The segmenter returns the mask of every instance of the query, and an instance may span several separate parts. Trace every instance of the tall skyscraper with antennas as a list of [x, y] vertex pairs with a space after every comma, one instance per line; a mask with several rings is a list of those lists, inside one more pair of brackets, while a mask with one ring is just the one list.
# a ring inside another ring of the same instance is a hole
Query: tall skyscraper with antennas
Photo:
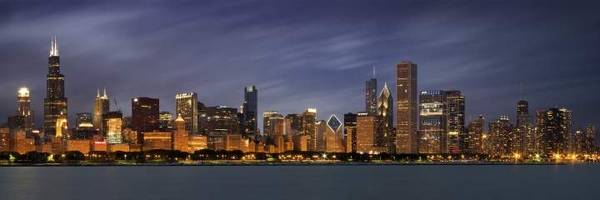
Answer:
[[[51, 46], [49, 54], [47, 81], [46, 97], [44, 100], [44, 131], [47, 136], [52, 136], [56, 135], [57, 121], [59, 118], [63, 121], [68, 118], [68, 111], [67, 98], [65, 97], [64, 84], [64, 75], [60, 71], [60, 59], [57, 41], [55, 36], [51, 42]], [[66, 126], [66, 123], [62, 122], [61, 125]], [[57, 127], [61, 129], [65, 127]]]
[[365, 106], [365, 110], [368, 114], [373, 116], [377, 115], [377, 80], [375, 77], [375, 70], [373, 67], [372, 78], [366, 81], [365, 94], [365, 101], [366, 105]]

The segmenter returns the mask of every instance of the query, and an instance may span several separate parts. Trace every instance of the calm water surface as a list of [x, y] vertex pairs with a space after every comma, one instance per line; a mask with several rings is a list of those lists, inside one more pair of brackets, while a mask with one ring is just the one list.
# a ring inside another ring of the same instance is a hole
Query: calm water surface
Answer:
[[600, 199], [600, 165], [567, 165], [563, 166], [216, 166], [194, 167], [0, 167], [0, 200], [36, 199], [52, 200], [75, 199], [104, 200], [113, 199], [311, 199], [545, 199]]

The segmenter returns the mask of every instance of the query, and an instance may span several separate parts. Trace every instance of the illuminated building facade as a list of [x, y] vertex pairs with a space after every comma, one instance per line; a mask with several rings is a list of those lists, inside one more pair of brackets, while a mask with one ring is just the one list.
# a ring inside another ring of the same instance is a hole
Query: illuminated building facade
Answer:
[[531, 120], [529, 112], [529, 106], [528, 102], [524, 100], [520, 100], [517, 104], [516, 112], [516, 116], [515, 131], [517, 135], [519, 146], [519, 153], [526, 155], [531, 155], [537, 153], [537, 148], [538, 144], [537, 139], [533, 130], [531, 126]]
[[138, 143], [142, 144], [144, 137], [140, 136], [146, 132], [150, 132], [159, 129], [159, 99], [144, 97], [138, 97], [132, 99], [132, 108], [131, 125], [132, 129], [136, 131], [138, 135]]
[[11, 147], [9, 146], [11, 145], [10, 138], [10, 129], [7, 127], [0, 127], [0, 152], [6, 152], [10, 151]]
[[431, 90], [429, 91], [422, 91], [420, 94], [419, 103], [420, 116], [418, 146], [418, 153], [448, 153], [447, 144], [447, 117], [445, 100], [446, 100], [445, 92], [438, 90]]
[[284, 133], [284, 116], [275, 111], [267, 111], [263, 113], [263, 135], [272, 137], [277, 135], [281, 137]]
[[256, 86], [252, 85], [253, 86], [246, 86], [244, 89], [244, 100], [242, 108], [242, 120], [241, 118], [242, 132], [245, 134], [256, 134], [257, 128], [257, 120], [258, 108], [257, 110], [258, 99]]
[[235, 108], [231, 108], [224, 106], [216, 106], [212, 107], [206, 107], [206, 112], [207, 128], [208, 134], [220, 134], [220, 135], [240, 133], [240, 124], [238, 114], [238, 110]]
[[326, 123], [326, 129], [324, 135], [324, 151], [327, 152], [338, 153], [342, 153], [346, 151], [345, 146], [343, 142], [343, 125], [341, 121], [334, 115], [332, 115]]
[[199, 127], [198, 123], [199, 123], [198, 119], [199, 115], [198, 106], [198, 99], [197, 94], [193, 92], [187, 93], [180, 93], [176, 94], [176, 115], [181, 115], [185, 121], [185, 125], [186, 130], [190, 133], [197, 133]]
[[377, 122], [377, 117], [368, 115], [369, 114], [365, 112], [360, 112], [362, 113], [357, 113], [356, 124], [356, 152], [368, 153], [374, 151], [375, 147], [375, 138]]
[[122, 132], [123, 128], [123, 117], [121, 112], [116, 111], [114, 112], [108, 112], [103, 115], [103, 119], [105, 120], [104, 125], [105, 128], [106, 126], [106, 140], [108, 144], [116, 144], [123, 143], [123, 136]]
[[49, 56], [47, 83], [46, 97], [44, 100], [44, 133], [49, 136], [53, 136], [57, 134], [56, 132], [57, 128], [57, 124], [64, 124], [62, 123], [57, 123], [58, 118], [68, 119], [68, 113], [67, 98], [65, 97], [64, 84], [64, 75], [60, 73], [60, 59], [57, 41], [55, 37], [51, 42], [51, 46]]
[[376, 145], [377, 147], [390, 153], [395, 152], [395, 133], [393, 133], [393, 100], [389, 88], [385, 82], [377, 101], [377, 115], [378, 122], [376, 136]]
[[403, 61], [396, 66], [396, 121], [396, 153], [417, 153], [417, 137], [418, 139], [417, 130], [418, 105], [417, 96], [417, 65], [409, 61]]
[[160, 149], [165, 150], [172, 150], [173, 147], [172, 138], [173, 133], [169, 131], [154, 131], [150, 132], [145, 132], [143, 135], [143, 150], [145, 151], [152, 150], [156, 150]]
[[308, 151], [316, 151], [317, 149], [317, 138], [316, 126], [315, 126], [317, 119], [317, 110], [314, 108], [308, 108], [307, 110], [302, 113], [302, 125], [303, 135], [304, 135], [308, 136], [309, 140], [308, 145]]
[[494, 156], [511, 156], [516, 153], [518, 153], [517, 135], [514, 131], [513, 126], [510, 122], [508, 116], [500, 116], [496, 121], [490, 122], [489, 127], [489, 135], [491, 142], [493, 152], [489, 152]]
[[159, 129], [162, 130], [169, 130], [174, 128], [173, 121], [173, 114], [169, 112], [164, 111], [159, 113]]
[[93, 121], [93, 126], [102, 133], [105, 134], [105, 127], [103, 127], [104, 121], [103, 116], [104, 114], [109, 112], [110, 110], [110, 103], [109, 98], [107, 94], [106, 89], [103, 89], [103, 93], [101, 96], [100, 91], [98, 88], [97, 93], [97, 95], [94, 102]]
[[175, 150], [183, 152], [190, 152], [189, 143], [189, 136], [188, 132], [186, 128], [186, 123], [182, 116], [178, 114], [178, 116], [174, 123], [175, 123], [175, 128], [173, 136], [173, 146], [174, 150]]
[[555, 154], [563, 154], [568, 152], [569, 148], [569, 138], [571, 134], [572, 123], [571, 118], [571, 111], [565, 108], [548, 108], [550, 109], [540, 110], [537, 113], [536, 126], [537, 132], [536, 134], [539, 138], [539, 152], [546, 155]]
[[17, 95], [17, 115], [19, 119], [20, 122], [18, 126], [21, 128], [25, 129], [26, 132], [31, 132], [34, 126], [34, 117], [33, 112], [31, 108], [31, 100], [29, 88], [23, 87], [18, 90]]
[[447, 117], [446, 116], [447, 124], [446, 122], [447, 130], [446, 147], [444, 147], [446, 152], [455, 154], [460, 152], [463, 147], [464, 149], [464, 138], [466, 137], [465, 124], [465, 99], [461, 92], [457, 90], [447, 90], [449, 91], [444, 91], [445, 95], [445, 102]]
[[483, 153], [483, 137], [485, 124], [485, 120], [483, 116], [481, 114], [479, 117], [475, 119], [470, 122], [467, 128], [467, 133], [465, 139], [464, 137], [465, 144], [464, 148], [462, 152], [467, 153]]

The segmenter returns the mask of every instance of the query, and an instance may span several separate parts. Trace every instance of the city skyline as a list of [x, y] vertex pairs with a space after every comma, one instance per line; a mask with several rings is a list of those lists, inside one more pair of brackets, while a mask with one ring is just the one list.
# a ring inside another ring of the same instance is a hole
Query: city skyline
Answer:
[[[586, 95], [597, 87], [594, 67], [597, 59], [586, 55], [598, 48], [581, 45], [560, 57], [529, 64], [526, 69], [521, 69], [524, 64], [560, 52], [540, 51], [540, 55], [512, 60], [515, 55], [504, 49], [497, 56], [500, 60], [466, 62], [475, 55], [465, 47], [458, 47], [465, 54], [450, 53], [457, 60], [449, 60], [448, 56], [434, 49], [448, 45], [432, 46], [414, 45], [418, 38], [402, 38], [394, 42], [409, 42], [405, 45], [394, 45], [395, 48], [412, 47], [405, 50], [378, 50], [376, 54], [365, 52], [364, 59], [356, 58], [335, 64], [320, 61], [336, 58], [336, 51], [326, 52], [303, 65], [294, 64], [293, 60], [284, 62], [265, 51], [256, 51], [267, 56], [251, 68], [235, 67], [238, 62], [243, 63], [250, 58], [240, 58], [232, 64], [225, 51], [204, 58], [211, 60], [212, 64], [195, 63], [190, 57], [174, 56], [169, 52], [159, 50], [159, 54], [151, 53], [161, 47], [168, 48], [165, 43], [186, 44], [182, 41], [173, 41], [172, 37], [154, 35], [143, 38], [154, 42], [149, 45], [136, 47], [142, 40], [108, 31], [114, 35], [91, 31], [79, 33], [68, 27], [87, 22], [96, 22], [85, 26], [91, 30], [110, 23], [123, 24], [148, 20], [138, 18], [149, 14], [144, 11], [135, 12], [115, 11], [110, 13], [128, 13], [132, 15], [124, 21], [117, 20], [108, 15], [88, 15], [79, 21], [68, 17], [78, 12], [71, 9], [81, 7], [94, 11], [89, 5], [76, 4], [63, 14], [50, 14], [48, 18], [36, 18], [30, 23], [18, 24], [19, 20], [12, 18], [3, 22], [8, 28], [0, 33], [14, 47], [10, 51], [5, 48], [0, 49], [1, 59], [6, 60], [9, 66], [24, 66], [7, 69], [3, 75], [2, 89], [8, 92], [0, 97], [0, 116], [5, 118], [14, 113], [15, 100], [13, 93], [22, 86], [30, 87], [36, 127], [41, 125], [42, 107], [45, 85], [42, 81], [46, 68], [47, 40], [54, 34], [58, 35], [61, 52], [61, 73], [68, 77], [65, 86], [66, 95], [69, 99], [69, 114], [71, 122], [75, 113], [92, 111], [96, 88], [107, 88], [122, 107], [125, 115], [131, 115], [128, 101], [135, 96], [146, 96], [161, 99], [160, 111], [169, 111], [175, 113], [174, 95], [179, 92], [197, 91], [199, 101], [209, 105], [225, 105], [235, 108], [242, 104], [242, 93], [240, 89], [247, 85], [258, 85], [259, 95], [258, 116], [267, 110], [276, 110], [282, 113], [299, 113], [308, 108], [317, 108], [321, 117], [364, 111], [364, 82], [369, 78], [373, 66], [377, 67], [379, 83], [393, 83], [394, 65], [401, 60], [411, 60], [419, 65], [418, 91], [431, 89], [450, 90], [461, 90], [466, 99], [466, 122], [482, 114], [491, 120], [501, 115], [509, 115], [511, 121], [516, 121], [514, 109], [517, 100], [524, 99], [529, 102], [531, 112], [550, 107], [566, 106], [573, 111], [574, 127], [582, 127], [590, 123], [598, 125], [598, 118], [593, 112], [594, 103], [598, 100], [597, 95]], [[382, 11], [373, 15], [383, 24], [369, 26], [368, 21], [360, 21], [359, 25], [372, 28], [356, 30], [356, 35], [351, 34], [332, 36], [324, 33], [335, 33], [339, 30], [334, 27], [317, 33], [313, 36], [324, 34], [329, 40], [322, 41], [318, 39], [312, 45], [321, 44], [334, 50], [360, 55], [356, 50], [365, 47], [378, 46], [376, 41], [384, 36], [406, 37], [419, 32], [430, 33], [430, 40], [453, 39], [436, 34], [437, 29], [416, 29], [405, 34], [377, 34], [372, 31], [386, 26], [397, 27], [389, 21], [399, 16], [387, 17], [388, 10], [372, 4], [367, 11]], [[537, 28], [548, 30], [563, 28], [562, 21], [570, 22], [567, 27], [579, 37], [568, 41], [558, 41], [552, 44], [569, 46], [584, 42], [592, 44], [594, 40], [583, 30], [593, 30], [598, 26], [592, 20], [570, 23], [591, 12], [582, 12], [568, 17], [564, 14], [587, 9], [575, 4], [560, 12], [556, 24], [552, 22]], [[537, 18], [549, 16], [549, 12], [557, 9], [555, 4], [541, 7], [541, 12], [528, 15], [518, 11], [516, 17], [499, 21], [507, 27], [515, 27], [514, 20], [521, 19], [528, 23]], [[478, 24], [474, 22], [461, 22], [459, 29], [449, 29], [457, 41], [446, 41], [450, 44], [481, 44], [463, 34], [471, 23]], [[534, 33], [552, 38], [568, 38], [566, 33], [543, 33], [539, 30], [525, 29], [526, 34], [507, 40], [516, 42], [530, 37]], [[325, 15], [325, 20], [333, 20], [337, 17], [349, 17], [344, 11], [353, 10], [362, 3], [352, 3], [329, 15]], [[269, 21], [264, 24], [270, 31], [284, 31], [283, 36], [293, 39], [300, 36], [284, 34], [297, 24], [281, 27], [276, 23]], [[139, 72], [142, 78], [150, 73], [162, 73], [163, 68], [165, 76], [156, 76], [156, 80], [141, 80], [129, 72]], [[45, 26], [44, 33], [17, 35], [18, 30], [40, 28]], [[524, 44], [513, 51], [537, 52], [523, 49], [539, 47], [539, 44]], [[142, 59], [152, 55], [161, 55], [159, 62], [150, 64]], [[166, 7], [155, 12], [165, 12], [171, 21], [179, 17]], [[256, 44], [272, 44], [261, 40], [257, 43], [239, 43], [245, 50]], [[506, 65], [506, 60], [514, 61], [516, 67], [494, 68], [495, 65]], [[558, 65], [565, 62], [573, 65], [566, 71]], [[481, 12], [487, 10], [498, 15], [498, 8], [483, 8]], [[314, 23], [311, 19], [299, 19], [298, 24]], [[490, 48], [504, 46], [497, 43], [482, 44]], [[487, 29], [472, 33], [476, 36], [489, 33]], [[226, 39], [231, 38], [227, 36], [216, 37], [212, 31], [207, 37]], [[224, 42], [222, 47], [228, 49], [237, 45]], [[204, 23], [191, 21], [189, 26], [198, 27]], [[191, 78], [183, 72], [200, 72]], [[8, 13], [19, 11], [20, 6], [16, 5]], [[311, 82], [299, 81], [303, 77], [311, 77]], [[273, 78], [278, 73], [295, 74]], [[262, 16], [263, 12], [275, 12], [261, 10], [253, 15]], [[220, 64], [224, 66], [221, 72], [214, 72], [213, 68], [219, 69]], [[270, 64], [270, 58], [276, 59], [279, 64]], [[119, 48], [119, 42], [132, 45]], [[451, 19], [469, 16], [450, 15]], [[450, 7], [456, 12], [466, 8]], [[507, 29], [504, 34], [518, 34]], [[469, 72], [468, 76], [452, 71]], [[268, 72], [263, 74], [255, 74], [256, 70]], [[241, 27], [242, 30], [252, 30], [252, 27]], [[218, 25], [215, 30], [227, 29]], [[311, 52], [313, 47], [303, 47]], [[579, 52], [579, 57], [569, 57]], [[201, 49], [192, 48], [200, 52], [207, 52]], [[290, 43], [281, 40], [283, 46]], [[437, 11], [434, 7], [426, 12]], [[295, 60], [307, 58], [303, 55]], [[316, 60], [318, 65], [310, 66]], [[247, 52], [253, 56], [257, 52]], [[270, 65], [280, 66], [273, 69]], [[99, 77], [94, 80], [90, 75]], [[233, 76], [236, 81], [228, 80]], [[168, 64], [172, 62], [185, 64]], [[392, 89], [393, 97], [396, 91]]]

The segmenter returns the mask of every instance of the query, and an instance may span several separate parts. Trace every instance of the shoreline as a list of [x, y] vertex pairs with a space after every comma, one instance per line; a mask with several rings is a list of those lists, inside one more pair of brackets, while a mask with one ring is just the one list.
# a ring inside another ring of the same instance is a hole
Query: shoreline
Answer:
[[486, 162], [476, 163], [470, 162], [464, 163], [450, 162], [446, 163], [442, 162], [430, 163], [420, 163], [412, 162], [408, 163], [394, 162], [313, 162], [233, 162], [222, 162], [204, 161], [206, 162], [188, 163], [106, 163], [43, 163], [39, 164], [20, 163], [0, 164], [0, 168], [9, 167], [216, 167], [239, 166], [292, 166], [307, 166], [305, 167], [313, 166], [512, 166], [547, 166], [554, 165], [558, 166], [567, 165], [598, 165], [598, 163], [588, 162], [575, 163], [565, 162], [561, 162], [557, 163], [553, 162], [527, 163]]

